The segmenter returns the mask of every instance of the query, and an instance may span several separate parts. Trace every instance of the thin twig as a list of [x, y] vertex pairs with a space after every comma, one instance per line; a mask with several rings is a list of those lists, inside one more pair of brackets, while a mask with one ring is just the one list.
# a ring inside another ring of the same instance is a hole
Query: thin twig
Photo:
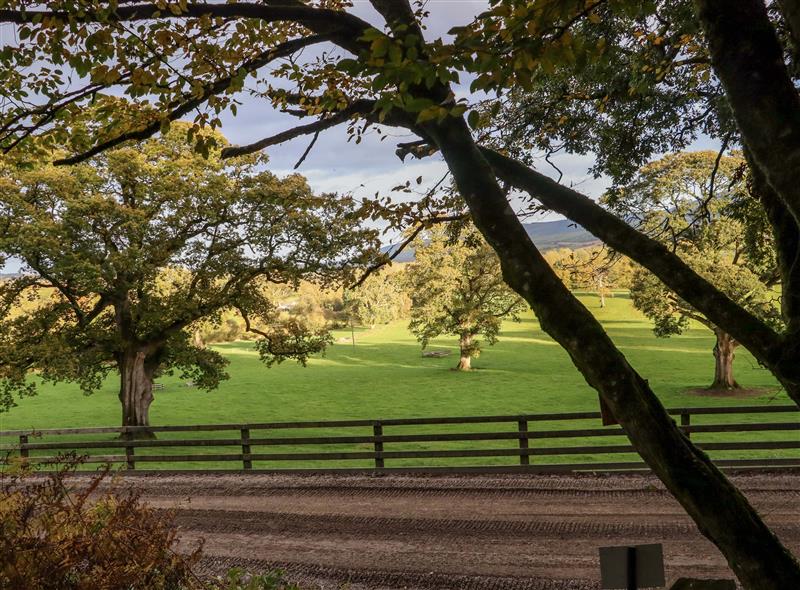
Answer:
[[295, 170], [299, 168], [306, 158], [315, 144], [320, 134], [320, 130], [316, 130], [311, 141], [302, 155], [295, 165], [294, 168]]
[[350, 288], [355, 288], [361, 286], [369, 276], [389, 264], [399, 256], [424, 229], [434, 224], [458, 221], [466, 218], [468, 214], [457, 214], [459, 215], [432, 217], [422, 221], [397, 248], [393, 253], [374, 265], [368, 268], [365, 272]]

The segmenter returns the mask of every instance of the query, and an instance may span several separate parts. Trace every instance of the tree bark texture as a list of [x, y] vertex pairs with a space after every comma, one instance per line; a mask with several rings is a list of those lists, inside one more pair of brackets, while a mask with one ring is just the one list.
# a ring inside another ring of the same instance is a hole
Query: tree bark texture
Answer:
[[800, 223], [800, 98], [785, 65], [784, 52], [763, 0], [695, 0], [696, 12], [700, 23], [704, 29], [713, 67], [721, 82], [744, 143], [758, 166], [797, 222]]
[[713, 464], [707, 456], [693, 445], [677, 427], [647, 383], [629, 364], [594, 317], [574, 296], [558, 278], [529, 238], [494, 178], [494, 173], [471, 138], [468, 128], [462, 120], [447, 120], [439, 125], [429, 124], [425, 129], [438, 145], [471, 212], [476, 225], [500, 257], [505, 281], [529, 303], [544, 329], [568, 352], [573, 362], [589, 384], [598, 391], [624, 429], [637, 451], [696, 523], [700, 531], [719, 548], [743, 585], [750, 590], [781, 590], [800, 587], [800, 565], [769, 529], [746, 499]]
[[773, 232], [777, 257], [777, 263], [780, 274], [781, 300], [781, 309], [787, 329], [787, 334], [800, 334], [800, 226], [781, 201], [778, 195], [768, 182], [749, 152], [745, 150], [750, 172], [750, 190], [753, 195], [762, 205]]
[[455, 369], [459, 370], [467, 371], [471, 370], [472, 342], [472, 335], [468, 333], [462, 333], [459, 340], [460, 352], [460, 359]]
[[[146, 352], [139, 350], [134, 350], [123, 353], [119, 362], [120, 382], [119, 398], [122, 405], [122, 426], [149, 426], [149, 408], [154, 398], [153, 393], [153, 370], [146, 361]], [[147, 430], [143, 433], [134, 433], [133, 438], [141, 435], [148, 436]]]
[[715, 360], [715, 378], [709, 389], [718, 389], [731, 390], [740, 388], [734, 377], [733, 370], [733, 364], [735, 357], [734, 351], [738, 344], [729, 334], [718, 328], [714, 330], [716, 337], [716, 341], [713, 352]]

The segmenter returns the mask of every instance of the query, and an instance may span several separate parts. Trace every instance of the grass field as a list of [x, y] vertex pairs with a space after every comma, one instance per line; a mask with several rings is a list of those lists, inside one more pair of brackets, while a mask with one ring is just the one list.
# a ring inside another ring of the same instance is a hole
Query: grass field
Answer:
[[[356, 333], [356, 346], [342, 342], [331, 347], [325, 357], [313, 359], [306, 368], [288, 363], [268, 369], [260, 363], [249, 342], [223, 344], [217, 348], [230, 359], [230, 379], [212, 393], [184, 386], [178, 377], [164, 377], [151, 409], [151, 423], [158, 425], [261, 422], [563, 412], [598, 410], [597, 397], [575, 370], [565, 352], [541, 331], [534, 317], [526, 316], [521, 323], [507, 323], [497, 345], [489, 348], [472, 364], [477, 370], [462, 374], [448, 369], [458, 361], [455, 338], [439, 338], [430, 348], [452, 350], [451, 357], [422, 359], [420, 348], [402, 322]], [[626, 294], [619, 293], [601, 310], [596, 297], [590, 294], [580, 296], [596, 314], [620, 349], [649, 381], [667, 407], [686, 406], [785, 404], [790, 402], [771, 375], [741, 348], [737, 354], [736, 377], [744, 387], [760, 389], [759, 393], [742, 397], [697, 395], [689, 390], [705, 387], [713, 378], [712, 334], [699, 326], [680, 336], [667, 339], [654, 338], [649, 322], [632, 308]], [[37, 397], [22, 400], [18, 407], [0, 415], [0, 430], [119, 425], [119, 410], [116, 379], [109, 379], [101, 391], [86, 397], [73, 385], [42, 386]], [[757, 434], [762, 439], [797, 437], [796, 433]], [[460, 448], [468, 443], [438, 443], [437, 448]], [[743, 416], [736, 421], [760, 421], [766, 418]], [[508, 463], [514, 459], [498, 458], [481, 462]], [[725, 435], [727, 440], [755, 435]], [[432, 448], [420, 442], [407, 448]], [[447, 461], [474, 464], [476, 460], [452, 460]], [[488, 447], [498, 448], [498, 442], [488, 442]], [[302, 433], [314, 437], [323, 431]], [[460, 427], [479, 432], [480, 427]], [[572, 457], [571, 460], [593, 459], [589, 457]], [[708, 434], [708, 441], [720, 436]], [[354, 450], [333, 447], [326, 450]], [[787, 456], [783, 450], [773, 456]]]

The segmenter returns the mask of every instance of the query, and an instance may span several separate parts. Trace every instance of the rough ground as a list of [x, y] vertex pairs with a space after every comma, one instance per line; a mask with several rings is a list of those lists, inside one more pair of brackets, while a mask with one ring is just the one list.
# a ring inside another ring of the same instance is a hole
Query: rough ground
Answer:
[[[155, 506], [176, 508], [184, 542], [188, 545], [205, 538], [205, 572], [220, 572], [236, 564], [255, 571], [277, 566], [287, 570], [292, 578], [317, 589], [523, 589], [550, 590], [599, 588], [598, 546], [655, 542], [663, 542], [669, 580], [682, 576], [733, 577], [717, 549], [699, 534], [694, 525], [654, 477], [636, 475], [407, 476], [255, 475], [126, 476], [124, 480], [144, 489], [146, 499]], [[796, 554], [800, 554], [800, 474], [742, 474], [733, 478], [775, 531]]]

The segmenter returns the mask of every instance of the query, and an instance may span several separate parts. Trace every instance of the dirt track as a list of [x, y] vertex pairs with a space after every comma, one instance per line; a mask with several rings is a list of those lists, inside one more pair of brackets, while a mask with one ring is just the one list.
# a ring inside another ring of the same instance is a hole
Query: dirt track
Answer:
[[[153, 506], [178, 508], [178, 522], [187, 545], [204, 537], [206, 558], [203, 565], [207, 572], [218, 572], [237, 564], [253, 571], [280, 566], [294, 578], [317, 588], [522, 589], [549, 590], [599, 588], [597, 550], [599, 546], [663, 541], [668, 580], [681, 576], [732, 577], [717, 549], [704, 539], [681, 509], [654, 478], [643, 476], [539, 476], [419, 477], [210, 475], [206, 476], [128, 476], [124, 479], [145, 490], [145, 497]], [[800, 475], [747, 474], [733, 478], [781, 538], [796, 554], [800, 553]]]

